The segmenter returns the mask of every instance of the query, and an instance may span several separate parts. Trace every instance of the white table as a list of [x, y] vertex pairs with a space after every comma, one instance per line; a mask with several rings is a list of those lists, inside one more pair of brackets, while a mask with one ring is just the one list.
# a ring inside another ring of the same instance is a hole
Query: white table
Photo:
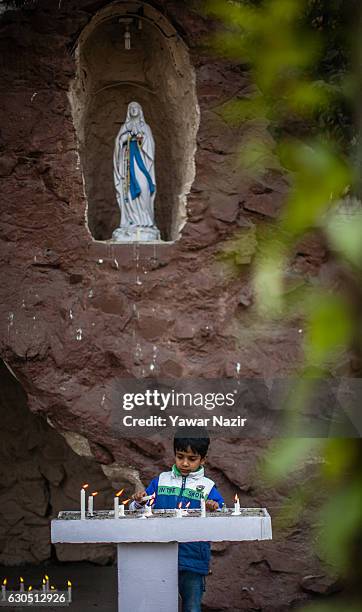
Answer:
[[241, 509], [241, 516], [234, 516], [229, 513], [207, 513], [206, 519], [201, 517], [199, 512], [193, 511], [187, 516], [180, 518], [172, 517], [169, 513], [155, 512], [151, 518], [142, 518], [134, 513], [126, 513], [126, 517], [116, 520], [106, 511], [95, 513], [93, 517], [81, 521], [79, 512], [61, 512], [59, 518], [51, 521], [51, 542], [56, 543], [113, 543], [117, 545], [118, 583], [118, 612], [143, 612], [148, 609], [160, 612], [178, 612], [178, 542], [207, 541], [211, 542], [267, 540], [272, 538], [271, 519], [266, 509]]

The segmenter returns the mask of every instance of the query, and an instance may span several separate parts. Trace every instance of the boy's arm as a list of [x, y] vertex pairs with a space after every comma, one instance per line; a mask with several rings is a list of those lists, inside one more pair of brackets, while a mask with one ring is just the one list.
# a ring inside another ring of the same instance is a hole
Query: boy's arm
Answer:
[[[148, 495], [152, 495], [152, 494], [157, 492], [158, 482], [158, 477], [157, 477], [152, 480], [148, 486], [145, 491], [147, 496]], [[145, 504], [143, 503], [139, 503], [138, 501], [134, 500], [130, 503], [129, 508], [129, 510], [135, 510], [140, 508]]]
[[223, 498], [218, 490], [215, 485], [214, 485], [209, 494], [206, 503], [206, 507], [208, 507], [208, 502], [215, 502], [219, 505], [215, 508], [215, 504], [209, 504], [209, 506], [213, 506], [212, 510], [213, 509], [221, 508], [222, 504], [224, 503], [224, 499]]

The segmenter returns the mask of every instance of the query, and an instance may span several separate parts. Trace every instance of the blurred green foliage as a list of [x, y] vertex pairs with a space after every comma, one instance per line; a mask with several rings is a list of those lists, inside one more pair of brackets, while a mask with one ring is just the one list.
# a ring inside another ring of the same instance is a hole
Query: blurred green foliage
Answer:
[[[357, 42], [362, 39], [360, 2], [337, 0], [210, 0], [204, 3], [206, 13], [218, 23], [210, 42], [219, 54], [249, 68], [253, 89], [220, 107], [224, 118], [234, 124], [263, 119], [274, 138], [274, 145], [267, 145], [268, 140], [255, 138], [244, 144], [240, 157], [243, 168], [259, 177], [267, 170], [272, 159], [290, 176], [291, 187], [278, 221], [258, 249], [254, 270], [254, 281], [258, 312], [271, 321], [294, 316], [285, 289], [286, 274], [298, 243], [305, 235], [315, 231], [325, 240], [336, 261], [358, 288], [362, 278], [362, 208], [359, 198], [360, 146], [362, 121], [354, 101], [361, 90], [362, 69]], [[285, 480], [312, 455], [322, 457], [309, 490], [290, 494], [289, 508], [284, 509], [285, 515], [294, 516], [323, 492], [320, 502], [320, 532], [317, 539], [319, 554], [351, 583], [348, 611], [359, 608], [354, 603], [359, 586], [356, 570], [362, 537], [362, 463], [360, 441], [356, 439], [331, 439], [319, 440], [294, 437], [275, 441], [265, 461], [264, 475], [270, 484]], [[323, 283], [304, 283], [299, 290], [295, 314], [304, 318], [303, 358], [292, 400], [287, 407], [286, 432], [293, 432], [298, 423], [298, 414], [307, 400], [313, 397], [313, 379], [308, 375], [312, 370], [315, 377], [333, 371], [353, 347], [359, 358], [362, 353], [362, 340], [360, 315], [361, 303], [352, 303], [350, 296]], [[237, 253], [238, 241], [229, 242], [224, 257], [237, 263], [243, 254]], [[320, 604], [307, 609], [320, 612], [347, 609], [344, 602], [336, 605]]]

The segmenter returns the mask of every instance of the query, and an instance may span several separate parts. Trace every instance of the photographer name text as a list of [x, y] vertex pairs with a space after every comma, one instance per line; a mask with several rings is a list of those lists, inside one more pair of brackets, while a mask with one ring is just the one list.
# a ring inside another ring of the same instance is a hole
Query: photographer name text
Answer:
[[247, 422], [247, 418], [244, 418], [239, 415], [232, 418], [216, 415], [210, 417], [200, 418], [185, 418], [178, 416], [173, 416], [169, 415], [165, 417], [157, 416], [154, 415], [144, 418], [128, 415], [123, 417], [122, 422], [124, 427], [145, 427], [150, 428], [171, 426], [176, 427], [245, 427]]

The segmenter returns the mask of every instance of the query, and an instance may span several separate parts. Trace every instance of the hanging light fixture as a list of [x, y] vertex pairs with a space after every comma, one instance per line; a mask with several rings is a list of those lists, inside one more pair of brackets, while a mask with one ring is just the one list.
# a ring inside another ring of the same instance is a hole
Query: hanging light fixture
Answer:
[[124, 46], [126, 50], [130, 50], [131, 48], [131, 26], [133, 22], [133, 18], [120, 18], [118, 22], [125, 25], [124, 38]]
[[127, 24], [124, 36], [125, 45], [125, 49], [128, 50], [132, 49], [131, 48], [131, 34], [129, 28], [129, 27]]

